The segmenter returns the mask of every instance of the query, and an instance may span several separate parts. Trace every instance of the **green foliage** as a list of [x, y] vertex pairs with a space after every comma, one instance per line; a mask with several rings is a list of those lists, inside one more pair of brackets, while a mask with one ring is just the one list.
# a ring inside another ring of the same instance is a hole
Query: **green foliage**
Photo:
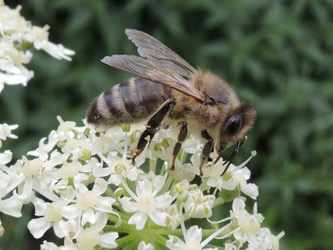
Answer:
[[[124, 35], [125, 28], [135, 28], [151, 34], [177, 52], [193, 65], [208, 68], [233, 84], [238, 91], [240, 98], [251, 102], [258, 111], [257, 122], [239, 156], [243, 161], [254, 148], [258, 151], [258, 156], [248, 164], [259, 187], [259, 210], [266, 217], [265, 222], [277, 234], [283, 229], [287, 235], [281, 241], [281, 249], [333, 249], [333, 220], [332, 216], [333, 192], [333, 138], [333, 15], [333, 2], [329, 0], [300, 0], [290, 1], [274, 0], [203, 1], [199, 0], [185, 1], [168, 0], [164, 1], [139, 0], [135, 1], [79, 0], [66, 1], [32, 0], [23, 3], [22, 15], [37, 25], [50, 24], [50, 40], [77, 51], [72, 63], [58, 61], [40, 52], [36, 53], [30, 67], [35, 71], [35, 75], [26, 88], [19, 86], [6, 86], [0, 97], [0, 121], [20, 125], [18, 132], [19, 140], [6, 144], [17, 156], [35, 148], [39, 139], [57, 126], [56, 116], [61, 115], [64, 120], [73, 120], [80, 123], [90, 102], [102, 91], [126, 79], [129, 75], [104, 65], [99, 60], [106, 55], [123, 53], [136, 54], [134, 45]], [[16, 1], [4, 1], [14, 8]], [[7, 246], [4, 242], [2, 237], [0, 245]]]

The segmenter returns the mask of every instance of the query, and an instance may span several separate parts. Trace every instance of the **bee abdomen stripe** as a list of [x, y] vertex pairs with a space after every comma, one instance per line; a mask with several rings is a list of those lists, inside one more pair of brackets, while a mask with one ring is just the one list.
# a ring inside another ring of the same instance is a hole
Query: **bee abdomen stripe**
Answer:
[[121, 109], [118, 104], [119, 103], [114, 97], [112, 91], [108, 91], [104, 93], [104, 97], [105, 103], [106, 103], [110, 113], [111, 113], [114, 118], [118, 117], [122, 117], [123, 113]]
[[127, 112], [131, 117], [135, 117], [135, 115], [137, 111], [139, 103], [137, 101], [137, 96], [135, 92], [135, 86], [134, 81], [128, 80], [130, 81], [127, 81], [118, 86], [118, 93], [121, 98], [124, 105], [125, 109]]
[[156, 107], [158, 107], [166, 100], [170, 97], [170, 89], [159, 84], [151, 82], [141, 78], [137, 78], [135, 82], [136, 90], [136, 97], [137, 95], [141, 106], [145, 108], [146, 111], [150, 114], [156, 111]]

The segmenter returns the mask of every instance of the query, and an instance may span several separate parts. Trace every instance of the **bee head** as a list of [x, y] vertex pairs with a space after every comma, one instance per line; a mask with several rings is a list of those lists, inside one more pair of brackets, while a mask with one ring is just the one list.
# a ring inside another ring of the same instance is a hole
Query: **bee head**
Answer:
[[245, 135], [252, 127], [254, 123], [256, 116], [256, 111], [246, 103], [240, 103], [238, 107], [233, 110], [225, 120], [221, 127], [220, 132], [220, 142], [217, 146], [224, 149], [234, 144], [237, 140], [242, 139]]

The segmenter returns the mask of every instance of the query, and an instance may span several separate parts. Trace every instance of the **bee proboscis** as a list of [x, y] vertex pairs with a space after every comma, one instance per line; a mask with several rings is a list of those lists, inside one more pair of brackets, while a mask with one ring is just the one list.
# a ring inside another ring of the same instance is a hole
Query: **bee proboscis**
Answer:
[[254, 124], [256, 112], [251, 106], [244, 102], [240, 102], [233, 88], [226, 81], [209, 71], [194, 68], [176, 53], [151, 36], [141, 31], [126, 28], [127, 37], [137, 45], [139, 56], [131, 55], [119, 55], [107, 56], [102, 59], [103, 63], [135, 75], [138, 78], [132, 78], [111, 88], [98, 96], [92, 103], [87, 113], [87, 122], [98, 125], [111, 126], [147, 120], [147, 125], [138, 142], [136, 152], [132, 159], [134, 164], [136, 158], [144, 149], [148, 142], [146, 138], [152, 138], [161, 125], [170, 121], [178, 123], [180, 127], [177, 142], [173, 151], [172, 169], [174, 169], [175, 159], [180, 150], [181, 146], [188, 134], [188, 130], [199, 133], [205, 141], [201, 155], [200, 172], [202, 176], [202, 168], [215, 146], [218, 156], [215, 162], [219, 159], [226, 148], [237, 143], [235, 150], [227, 161], [228, 163], [223, 173], [224, 174], [245, 139], [245, 135]]

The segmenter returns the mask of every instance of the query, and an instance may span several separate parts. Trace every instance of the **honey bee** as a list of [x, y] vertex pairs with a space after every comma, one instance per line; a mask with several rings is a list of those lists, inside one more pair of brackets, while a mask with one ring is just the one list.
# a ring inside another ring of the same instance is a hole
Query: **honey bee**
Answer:
[[147, 144], [162, 125], [170, 121], [177, 123], [181, 128], [173, 152], [172, 169], [174, 169], [175, 161], [183, 143], [187, 137], [189, 129], [200, 134], [205, 141], [201, 156], [200, 175], [202, 175], [202, 168], [208, 160], [210, 154], [213, 150], [214, 144], [218, 156], [215, 161], [216, 163], [226, 148], [236, 143], [235, 149], [227, 161], [227, 165], [222, 174], [224, 174], [246, 138], [245, 134], [252, 128], [257, 113], [251, 106], [244, 102], [240, 102], [233, 88], [224, 80], [209, 71], [194, 68], [176, 53], [153, 37], [141, 31], [130, 29], [126, 29], [127, 36], [137, 47], [140, 56], [130, 55], [119, 55], [107, 56], [102, 59], [103, 63], [135, 75], [138, 78], [132, 78], [120, 84], [114, 86], [98, 96], [92, 103], [87, 112], [87, 122], [97, 125], [111, 126], [147, 120], [146, 130], [142, 134], [138, 142], [135, 154], [132, 159], [134, 165], [135, 159], [144, 149]]

